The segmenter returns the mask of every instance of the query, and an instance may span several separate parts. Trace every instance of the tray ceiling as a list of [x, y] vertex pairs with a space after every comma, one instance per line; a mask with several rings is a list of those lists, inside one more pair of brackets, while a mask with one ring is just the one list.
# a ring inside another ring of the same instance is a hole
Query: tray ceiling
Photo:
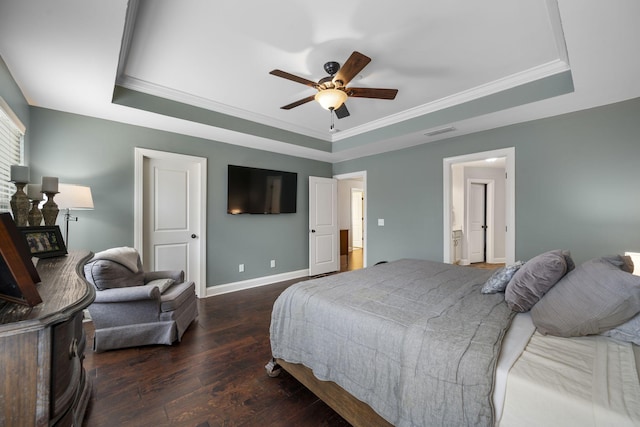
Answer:
[[[379, 1], [349, 1], [340, 3], [340, 9], [325, 8], [315, 3], [285, 0], [273, 4], [261, 1], [223, 2], [152, 0], [131, 1], [15, 0], [0, 5], [0, 53], [30, 104], [152, 127], [215, 140], [333, 162], [437, 140], [481, 130], [638, 96], [640, 92], [629, 71], [613, 70], [629, 82], [625, 96], [612, 80], [613, 94], [597, 97], [592, 86], [602, 84], [601, 63], [593, 71], [586, 68], [615, 54], [609, 49], [639, 35], [631, 17], [640, 8], [632, 1], [619, 1], [627, 10], [615, 10], [594, 0], [544, 0], [467, 2], [412, 0], [401, 4]], [[330, 130], [330, 113], [314, 101], [286, 111], [279, 107], [314, 94], [315, 89], [268, 74], [275, 68], [315, 81], [326, 76], [322, 65], [329, 60], [343, 63], [355, 49], [373, 59], [348, 86], [399, 89], [395, 100], [348, 98], [349, 117], [335, 121], [336, 132]], [[597, 42], [586, 52], [588, 29], [597, 20]], [[632, 70], [638, 71], [638, 58], [624, 58]]]

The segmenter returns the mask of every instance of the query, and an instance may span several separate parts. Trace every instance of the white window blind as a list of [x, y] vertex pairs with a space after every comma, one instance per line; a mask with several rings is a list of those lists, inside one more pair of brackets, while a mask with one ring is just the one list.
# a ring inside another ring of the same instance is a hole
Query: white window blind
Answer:
[[3, 99], [0, 96], [0, 212], [10, 212], [10, 201], [11, 197], [15, 191], [15, 187], [13, 183], [9, 182], [10, 178], [10, 166], [16, 164], [21, 164], [23, 161], [23, 139], [25, 131], [24, 126]]

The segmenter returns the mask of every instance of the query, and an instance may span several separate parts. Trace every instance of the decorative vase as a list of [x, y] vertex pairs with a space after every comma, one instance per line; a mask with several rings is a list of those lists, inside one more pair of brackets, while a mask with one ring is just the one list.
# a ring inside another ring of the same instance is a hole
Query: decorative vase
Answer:
[[13, 182], [16, 186], [16, 191], [10, 200], [10, 204], [15, 222], [17, 226], [26, 226], [28, 221], [29, 205], [29, 199], [24, 192], [24, 188], [27, 183], [19, 182]]
[[40, 200], [31, 200], [31, 209], [28, 215], [28, 222], [29, 226], [40, 226], [42, 221], [43, 216], [38, 206], [39, 206]]
[[57, 192], [44, 192], [47, 196], [47, 202], [43, 206], [42, 210], [42, 214], [44, 219], [45, 225], [51, 226], [56, 224], [56, 221], [59, 211], [58, 207], [54, 200], [54, 197]]

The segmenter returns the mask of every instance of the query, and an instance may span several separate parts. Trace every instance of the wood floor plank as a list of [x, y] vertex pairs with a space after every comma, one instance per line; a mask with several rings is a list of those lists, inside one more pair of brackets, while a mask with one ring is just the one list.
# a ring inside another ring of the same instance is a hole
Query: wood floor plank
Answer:
[[[277, 378], [267, 377], [264, 366], [270, 358], [269, 326], [271, 309], [276, 297], [296, 280], [280, 283], [198, 300], [199, 318], [185, 333], [181, 342], [172, 346], [148, 346], [95, 353], [88, 347], [84, 364], [95, 386], [83, 426], [189, 426], [193, 427], [242, 426], [278, 427], [303, 426], [345, 427], [350, 425], [286, 372]], [[88, 321], [85, 325], [88, 343], [92, 342], [93, 334], [92, 324]]]

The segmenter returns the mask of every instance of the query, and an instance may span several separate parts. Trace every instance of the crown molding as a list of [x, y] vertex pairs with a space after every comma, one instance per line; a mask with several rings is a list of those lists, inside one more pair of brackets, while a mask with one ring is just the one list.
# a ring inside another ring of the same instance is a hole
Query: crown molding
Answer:
[[122, 75], [117, 79], [117, 84], [128, 89], [221, 113], [230, 115], [255, 122], [331, 142], [336, 142], [371, 131], [472, 101], [570, 70], [570, 66], [566, 61], [558, 59], [471, 89], [385, 117], [329, 136], [324, 133], [301, 127], [217, 102], [211, 100], [128, 76]]
[[401, 122], [475, 100], [510, 89], [541, 79], [570, 70], [569, 64], [565, 61], [558, 59], [483, 85], [428, 103], [404, 111], [366, 124], [349, 129], [333, 135], [332, 142], [338, 141]]
[[294, 125], [290, 123], [278, 120], [262, 115], [214, 101], [213, 100], [170, 88], [126, 75], [120, 75], [117, 80], [117, 85], [132, 90], [201, 108], [219, 113], [228, 115], [288, 131], [327, 141], [332, 141], [325, 133]]
[[122, 39], [117, 68], [117, 76], [124, 75], [124, 71], [131, 46], [137, 14], [139, 9], [139, 0], [129, 0], [126, 12]]

